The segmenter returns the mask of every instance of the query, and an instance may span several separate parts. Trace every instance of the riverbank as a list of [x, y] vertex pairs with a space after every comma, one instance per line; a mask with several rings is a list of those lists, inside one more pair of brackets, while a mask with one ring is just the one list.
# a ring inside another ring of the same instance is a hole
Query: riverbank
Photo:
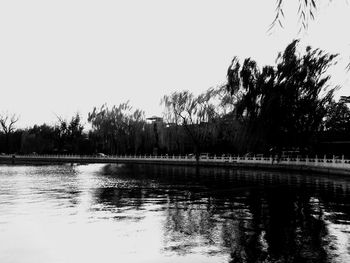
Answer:
[[197, 162], [193, 157], [187, 156], [131, 156], [106, 156], [102, 157], [90, 156], [66, 155], [2, 155], [0, 158], [0, 164], [15, 164], [38, 165], [64, 163], [76, 163], [80, 164], [97, 163], [125, 163], [146, 164], [169, 165], [178, 165], [212, 167], [224, 167], [236, 169], [253, 169], [297, 171], [300, 172], [330, 174], [343, 175], [350, 176], [350, 160], [343, 159], [311, 158], [281, 158], [277, 161], [271, 157], [231, 157], [208, 157], [202, 158]]

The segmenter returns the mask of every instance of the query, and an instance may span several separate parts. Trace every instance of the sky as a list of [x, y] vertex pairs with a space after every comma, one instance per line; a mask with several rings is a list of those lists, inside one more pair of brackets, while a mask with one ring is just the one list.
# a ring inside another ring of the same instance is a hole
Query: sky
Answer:
[[332, 84], [342, 86], [337, 95], [350, 95], [350, 83], [349, 72], [344, 71], [346, 63], [350, 62], [350, 36], [347, 28], [350, 23], [350, 3], [340, 0], [330, 2], [326, 0], [321, 1], [315, 20], [310, 22], [308, 30], [298, 33], [300, 27], [296, 13], [298, 1], [286, 1], [285, 10], [284, 28], [275, 27], [271, 32], [267, 30], [275, 15], [276, 0], [221, 0], [217, 1], [195, 0], [142, 0], [114, 1], [68, 0], [52, 1], [48, 0], [14, 1], [1, 0], [0, 5], [0, 113], [16, 113], [21, 117], [16, 126], [24, 128], [34, 124], [55, 123], [58, 116], [69, 119], [76, 113], [80, 113], [86, 123], [86, 115], [95, 106], [99, 107], [103, 104], [116, 105], [129, 100], [133, 107], [145, 110], [146, 116], [162, 115], [160, 100], [163, 95], [179, 90], [190, 90], [196, 94], [225, 82], [227, 68], [234, 56], [241, 58], [252, 57], [261, 66], [274, 63], [277, 53], [283, 50], [294, 38], [302, 38], [302, 44], [321, 48], [332, 53], [340, 53], [339, 63], [332, 71]]

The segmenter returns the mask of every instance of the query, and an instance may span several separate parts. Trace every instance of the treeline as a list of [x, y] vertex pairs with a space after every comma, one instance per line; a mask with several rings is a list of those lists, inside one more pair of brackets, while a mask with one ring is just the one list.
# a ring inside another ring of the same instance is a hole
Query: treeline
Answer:
[[0, 152], [15, 153], [64, 153], [87, 154], [99, 153], [112, 154], [193, 154], [197, 156], [202, 152], [221, 154], [225, 153], [240, 154], [249, 152], [266, 154], [279, 153], [285, 150], [299, 152], [303, 154], [350, 154], [347, 144], [350, 140], [350, 110], [347, 104], [349, 100], [345, 97], [338, 101], [334, 101], [334, 93], [337, 87], [332, 87], [329, 81], [330, 77], [327, 73], [328, 68], [335, 64], [337, 55], [329, 54], [321, 50], [308, 47], [302, 52], [298, 52], [298, 41], [296, 40], [287, 46], [285, 50], [278, 55], [275, 65], [260, 68], [253, 59], [247, 58], [241, 63], [235, 56], [227, 71], [227, 82], [223, 85], [206, 90], [201, 94], [195, 95], [189, 91], [177, 91], [163, 97], [160, 102], [164, 107], [163, 117], [154, 116], [146, 119], [144, 111], [132, 108], [128, 102], [112, 107], [105, 105], [93, 109], [88, 115], [88, 121], [91, 128], [86, 132], [78, 114], [68, 121], [59, 118], [55, 125], [36, 125], [27, 129], [13, 129], [18, 117], [6, 115], [0, 116], [1, 131], [0, 136]]

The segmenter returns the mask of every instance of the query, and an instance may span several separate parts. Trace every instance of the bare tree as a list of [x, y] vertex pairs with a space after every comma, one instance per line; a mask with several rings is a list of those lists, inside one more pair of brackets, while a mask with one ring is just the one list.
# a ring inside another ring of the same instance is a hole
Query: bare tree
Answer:
[[19, 119], [19, 118], [20, 117], [15, 114], [10, 115], [9, 113], [4, 113], [6, 114], [0, 114], [0, 123], [2, 131], [6, 134], [9, 134], [13, 132], [15, 128], [14, 125]]
[[8, 153], [9, 149], [9, 139], [10, 135], [15, 129], [15, 123], [19, 120], [19, 116], [15, 114], [3, 113], [5, 114], [0, 114], [0, 122], [1, 128], [5, 135], [6, 139], [6, 150]]

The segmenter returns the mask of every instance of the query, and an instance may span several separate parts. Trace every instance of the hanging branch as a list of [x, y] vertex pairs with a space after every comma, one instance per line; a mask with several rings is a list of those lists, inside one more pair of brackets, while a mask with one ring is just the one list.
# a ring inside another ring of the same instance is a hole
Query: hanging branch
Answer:
[[[299, 30], [299, 34], [302, 30], [306, 30], [308, 29], [308, 25], [310, 20], [315, 20], [315, 13], [318, 7], [315, 0], [299, 0], [299, 5], [297, 13], [298, 17]], [[276, 13], [275, 17], [272, 22], [269, 26], [268, 28], [268, 32], [272, 32], [270, 31], [277, 26], [278, 26], [283, 29], [283, 20], [285, 17], [283, 9], [284, 9], [283, 5], [285, 0], [277, 0], [276, 3], [275, 13]]]
[[281, 19], [284, 19], [283, 4], [283, 0], [277, 0], [276, 3], [276, 10], [275, 8], [276, 15], [274, 19], [270, 25], [269, 24], [268, 32], [271, 32], [272, 29], [276, 27], [276, 25], [281, 26], [279, 27], [283, 28], [283, 23], [282, 25]]

